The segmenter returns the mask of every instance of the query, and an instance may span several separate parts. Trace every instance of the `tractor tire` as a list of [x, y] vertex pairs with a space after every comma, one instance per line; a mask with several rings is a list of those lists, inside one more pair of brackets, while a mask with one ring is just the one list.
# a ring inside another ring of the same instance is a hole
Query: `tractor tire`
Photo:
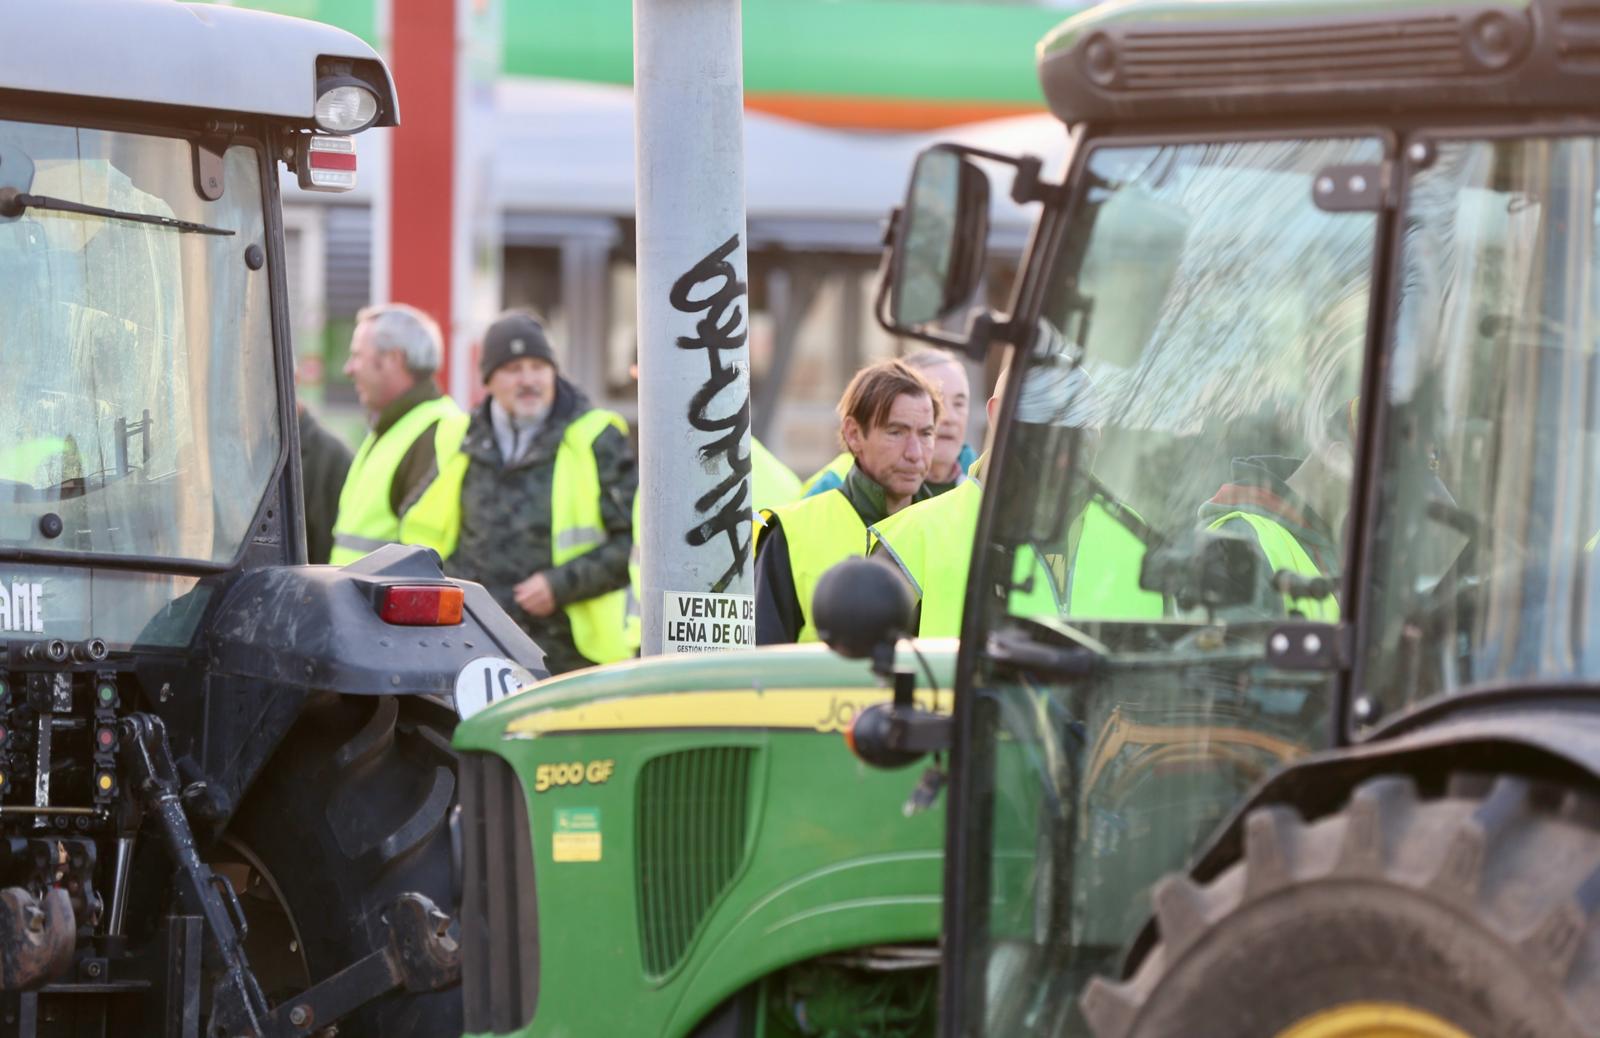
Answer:
[[[254, 890], [240, 892], [249, 919], [256, 898], [275, 900], [274, 912], [263, 912], [263, 923], [290, 934], [312, 983], [321, 981], [384, 945], [387, 931], [379, 915], [404, 891], [423, 893], [443, 911], [454, 913], [448, 816], [457, 799], [456, 760], [449, 743], [454, 714], [428, 701], [411, 698], [326, 696], [312, 701], [249, 791], [222, 840], [251, 864]], [[339, 1038], [452, 1038], [462, 1033], [462, 1001], [459, 985], [440, 992], [412, 994], [396, 989], [337, 1022]], [[269, 1000], [285, 993], [268, 989]]]
[[1151, 894], [1159, 938], [1126, 981], [1093, 980], [1080, 1004], [1095, 1038], [1353, 1038], [1378, 1034], [1408, 1038], [1576, 1038], [1600, 1034], [1600, 802], [1593, 795], [1509, 776], [1456, 775], [1438, 797], [1422, 798], [1410, 778], [1384, 777], [1363, 783], [1341, 811], [1308, 824], [1287, 807], [1261, 807], [1246, 818], [1244, 858], [1203, 886], [1180, 874], [1160, 881]]

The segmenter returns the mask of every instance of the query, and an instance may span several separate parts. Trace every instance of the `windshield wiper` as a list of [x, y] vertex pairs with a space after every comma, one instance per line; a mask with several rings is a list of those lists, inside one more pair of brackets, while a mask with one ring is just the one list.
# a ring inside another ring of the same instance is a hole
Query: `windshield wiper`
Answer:
[[16, 217], [28, 209], [51, 210], [162, 226], [178, 231], [223, 236], [236, 235], [235, 231], [165, 216], [104, 208], [48, 196], [23, 193], [12, 187], [0, 188], [0, 216]]

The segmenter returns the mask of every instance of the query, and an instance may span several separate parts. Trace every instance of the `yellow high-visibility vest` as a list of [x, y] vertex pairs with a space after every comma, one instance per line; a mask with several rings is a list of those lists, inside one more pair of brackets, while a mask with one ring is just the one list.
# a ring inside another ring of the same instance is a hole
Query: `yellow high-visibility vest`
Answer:
[[751, 471], [750, 476], [752, 510], [757, 512], [778, 507], [799, 499], [802, 495], [802, 485], [798, 476], [752, 435], [750, 442]]
[[[608, 538], [600, 505], [602, 493], [593, 445], [606, 428], [614, 428], [626, 436], [627, 424], [620, 414], [593, 408], [568, 423], [557, 449], [552, 484], [551, 518], [552, 566], [559, 566], [601, 546]], [[623, 588], [562, 606], [569, 621], [575, 646], [582, 655], [599, 664], [630, 658], [638, 651], [638, 626], [628, 622], [629, 589]], [[406, 533], [419, 526], [445, 546], [440, 555], [453, 555], [459, 539], [461, 515], [460, 498], [471, 457], [459, 449], [441, 468], [440, 475], [404, 519]]]
[[828, 569], [847, 558], [865, 556], [868, 529], [853, 506], [841, 491], [833, 490], [762, 512], [764, 517], [776, 517], [781, 524], [788, 550], [791, 572], [804, 623], [797, 636], [797, 642], [818, 642], [819, 637], [812, 621], [812, 601], [817, 582]]
[[[1138, 587], [1138, 577], [1146, 547], [1096, 500], [1086, 509], [1066, 588], [1061, 588], [1052, 570], [1036, 551], [1024, 544], [1013, 554], [1012, 586], [1006, 609], [1013, 616], [1057, 618], [1075, 616], [1098, 619], [1158, 619], [1166, 613], [1163, 596]], [[920, 637], [950, 637], [959, 636], [982, 495], [981, 484], [971, 479], [940, 496], [915, 505], [874, 525], [872, 533], [876, 541], [905, 574], [921, 599]]]
[[427, 539], [420, 527], [410, 540], [402, 536], [401, 520], [390, 505], [390, 490], [398, 467], [415, 441], [437, 422], [434, 444], [439, 472], [457, 451], [469, 420], [451, 398], [443, 396], [417, 404], [379, 437], [369, 432], [354, 457], [340, 496], [338, 512], [333, 529], [332, 565], [346, 565], [389, 543], [425, 544], [446, 555], [437, 541]]
[[[1244, 511], [1235, 511], [1222, 516], [1211, 523], [1208, 529], [1215, 531], [1234, 519], [1243, 520], [1252, 528], [1273, 572], [1286, 570], [1305, 577], [1315, 578], [1325, 575], [1296, 537], [1283, 525], [1269, 518]], [[1340, 606], [1334, 598], [1317, 599], [1297, 598], [1284, 594], [1285, 614], [1300, 614], [1309, 620], [1336, 624], [1340, 618]]]

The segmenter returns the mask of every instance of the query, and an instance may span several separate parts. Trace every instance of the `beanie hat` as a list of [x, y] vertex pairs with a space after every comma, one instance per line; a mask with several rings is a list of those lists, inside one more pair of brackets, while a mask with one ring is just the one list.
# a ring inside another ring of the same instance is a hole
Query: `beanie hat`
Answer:
[[558, 367], [556, 357], [539, 320], [531, 314], [523, 311], [509, 311], [499, 316], [488, 328], [483, 339], [480, 360], [480, 373], [484, 382], [488, 381], [493, 372], [503, 365], [524, 357], [530, 357], [545, 361], [554, 367]]

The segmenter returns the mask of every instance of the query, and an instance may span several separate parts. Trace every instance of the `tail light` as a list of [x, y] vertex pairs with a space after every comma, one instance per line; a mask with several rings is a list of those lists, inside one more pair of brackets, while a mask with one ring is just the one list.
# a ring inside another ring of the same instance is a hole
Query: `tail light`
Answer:
[[388, 585], [379, 591], [378, 610], [381, 619], [390, 624], [412, 626], [447, 626], [461, 624], [464, 598], [461, 587], [453, 585]]
[[296, 145], [296, 168], [299, 184], [302, 189], [328, 191], [346, 191], [356, 187], [357, 157], [354, 141], [350, 137], [309, 134], [300, 137]]

